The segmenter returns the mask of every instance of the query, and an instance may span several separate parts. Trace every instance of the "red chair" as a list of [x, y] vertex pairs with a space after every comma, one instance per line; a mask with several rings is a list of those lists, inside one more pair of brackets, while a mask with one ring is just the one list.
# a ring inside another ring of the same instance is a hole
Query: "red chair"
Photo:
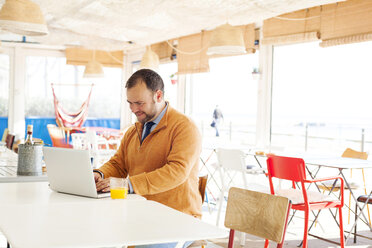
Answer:
[[68, 143], [68, 138], [65, 133], [62, 129], [54, 125], [48, 123], [47, 128], [52, 142], [52, 146], [55, 147], [72, 148], [72, 145]]
[[[295, 210], [304, 211], [305, 217], [304, 229], [303, 244], [303, 248], [307, 248], [308, 227], [309, 217], [309, 212], [313, 210], [318, 210], [330, 208], [338, 208], [339, 216], [340, 238], [340, 242], [341, 248], [344, 248], [344, 238], [342, 214], [342, 208], [344, 204], [344, 180], [340, 177], [332, 177], [310, 180], [306, 179], [305, 164], [304, 160], [300, 158], [283, 157], [271, 155], [267, 160], [267, 168], [270, 186], [271, 194], [275, 194], [272, 178], [276, 178], [288, 180], [292, 182], [292, 187], [296, 189], [296, 183], [300, 183], [304, 203], [292, 204], [291, 208]], [[330, 180], [334, 180], [338, 178], [341, 182], [340, 193], [340, 200], [311, 202], [311, 199], [309, 199], [307, 189], [306, 191], [305, 183], [313, 183]]]

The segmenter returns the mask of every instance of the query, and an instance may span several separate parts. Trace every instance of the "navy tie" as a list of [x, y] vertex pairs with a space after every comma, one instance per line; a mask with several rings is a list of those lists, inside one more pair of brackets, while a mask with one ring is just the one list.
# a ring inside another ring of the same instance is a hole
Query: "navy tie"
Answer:
[[152, 127], [155, 123], [151, 121], [151, 122], [146, 123], [145, 126], [145, 132], [142, 138], [142, 141], [149, 135]]

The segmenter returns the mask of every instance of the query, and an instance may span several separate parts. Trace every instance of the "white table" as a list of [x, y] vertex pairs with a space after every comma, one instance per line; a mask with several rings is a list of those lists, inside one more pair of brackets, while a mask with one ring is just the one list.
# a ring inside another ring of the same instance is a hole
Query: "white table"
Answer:
[[13, 248], [34, 247], [42, 248], [65, 247], [115, 247], [129, 245], [150, 244], [172, 242], [181, 242], [193, 240], [228, 237], [228, 231], [203, 222], [195, 218], [153, 201], [145, 201], [141, 196], [129, 195], [127, 200], [94, 199], [63, 194], [53, 192], [48, 188], [47, 183], [33, 182], [35, 183], [16, 183], [0, 184], [0, 228]]

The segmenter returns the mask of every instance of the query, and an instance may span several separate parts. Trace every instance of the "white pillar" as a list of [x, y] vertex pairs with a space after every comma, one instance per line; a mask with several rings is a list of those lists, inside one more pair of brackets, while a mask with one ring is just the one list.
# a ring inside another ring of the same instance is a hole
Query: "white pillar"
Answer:
[[272, 45], [261, 45], [259, 52], [259, 59], [260, 73], [261, 73], [258, 86], [257, 109], [256, 135], [256, 146], [262, 148], [269, 148], [271, 140], [271, 107], [272, 87], [272, 83], [273, 53], [273, 49]]
[[120, 128], [123, 129], [131, 125], [132, 123], [132, 113], [130, 110], [129, 105], [127, 101], [126, 90], [125, 86], [127, 81], [132, 74], [132, 70], [133, 70], [131, 61], [129, 60], [129, 56], [125, 54], [124, 59], [123, 72], [121, 90], [121, 111], [120, 124]]
[[186, 75], [182, 74], [183, 75], [178, 75], [177, 90], [177, 107], [176, 105], [177, 110], [183, 113], [186, 113], [186, 108], [185, 104], [186, 96]]
[[25, 134], [25, 77], [26, 73], [25, 56], [24, 48], [17, 46], [13, 49], [14, 53], [10, 57], [10, 74], [9, 97], [8, 126], [10, 133], [15, 134], [17, 138], [24, 138]]

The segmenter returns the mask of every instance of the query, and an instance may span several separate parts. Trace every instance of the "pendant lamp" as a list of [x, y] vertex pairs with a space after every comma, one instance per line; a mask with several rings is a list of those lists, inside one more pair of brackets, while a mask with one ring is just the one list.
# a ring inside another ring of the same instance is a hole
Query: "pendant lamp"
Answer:
[[157, 54], [153, 51], [152, 51], [150, 46], [149, 45], [146, 49], [145, 53], [142, 58], [140, 65], [140, 68], [143, 69], [145, 68], [150, 69], [157, 70], [159, 67], [159, 58]]
[[29, 0], [6, 0], [0, 11], [0, 27], [3, 29], [17, 34], [29, 36], [40, 36], [48, 34], [48, 30], [42, 13], [39, 6]]
[[83, 76], [85, 78], [96, 78], [103, 77], [104, 75], [103, 68], [102, 64], [101, 64], [95, 60], [95, 50], [93, 50], [93, 59], [90, 61], [88, 63], [85, 68]]
[[207, 51], [207, 55], [235, 55], [242, 54], [246, 53], [243, 35], [242, 31], [239, 27], [234, 27], [228, 24], [225, 24], [220, 26], [213, 30], [211, 34], [209, 47]]

